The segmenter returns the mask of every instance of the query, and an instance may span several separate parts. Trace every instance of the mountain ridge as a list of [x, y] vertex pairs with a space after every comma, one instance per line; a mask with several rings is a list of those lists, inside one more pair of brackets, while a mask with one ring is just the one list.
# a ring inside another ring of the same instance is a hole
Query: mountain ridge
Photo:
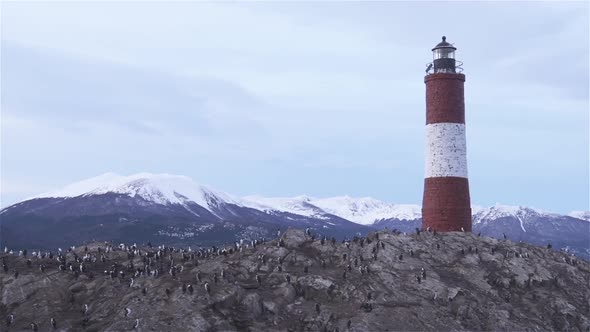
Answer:
[[[0, 210], [0, 245], [13, 247], [52, 248], [71, 242], [80, 243], [91, 240], [132, 241], [139, 243], [150, 241], [170, 245], [213, 245], [253, 238], [274, 238], [280, 231], [289, 228], [308, 228], [323, 235], [343, 239], [366, 234], [372, 230], [387, 228], [409, 233], [422, 226], [420, 205], [387, 203], [369, 197], [357, 198], [346, 196], [319, 198], [303, 195], [291, 197], [236, 196], [196, 183], [189, 177], [166, 174], [140, 173], [128, 176], [107, 173], [102, 175], [71, 184], [56, 191], [44, 193]], [[568, 250], [577, 255], [590, 258], [590, 224], [588, 220], [527, 207], [496, 204], [490, 207], [473, 206], [473, 232], [497, 238], [508, 237], [515, 240], [544, 246], [551, 242], [558, 249]]]
[[[249, 195], [240, 197], [214, 189], [207, 185], [200, 185], [187, 176], [167, 174], [157, 174], [145, 172], [124, 176], [112, 172], [108, 172], [98, 176], [75, 182], [60, 189], [40, 194], [16, 203], [0, 210], [1, 213], [13, 206], [32, 199], [45, 198], [67, 198], [108, 193], [108, 192], [126, 194], [132, 197], [137, 195], [147, 200], [162, 204], [179, 204], [184, 206], [188, 199], [212, 212], [210, 205], [212, 197], [222, 202], [265, 211], [277, 211], [301, 215], [309, 217], [321, 218], [329, 214], [363, 225], [370, 225], [379, 220], [389, 219], [410, 220], [416, 220], [421, 218], [421, 207], [416, 204], [404, 204], [390, 203], [369, 197], [352, 197], [347, 195], [341, 196], [318, 198], [306, 195], [300, 195], [292, 197], [267, 197], [260, 195]], [[477, 205], [472, 206], [474, 223], [478, 223], [482, 215], [513, 216], [517, 217], [528, 212], [551, 215], [564, 215], [583, 220], [590, 221], [590, 211], [573, 211], [567, 214], [556, 213], [519, 205], [513, 206], [496, 203], [494, 206], [484, 207]]]

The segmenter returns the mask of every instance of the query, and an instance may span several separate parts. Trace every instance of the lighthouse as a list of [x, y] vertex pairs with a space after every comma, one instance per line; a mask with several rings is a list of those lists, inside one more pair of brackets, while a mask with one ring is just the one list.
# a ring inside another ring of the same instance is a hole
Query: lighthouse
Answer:
[[471, 231], [472, 227], [471, 210], [467, 166], [466, 149], [464, 91], [465, 76], [462, 72], [461, 63], [455, 59], [456, 48], [442, 37], [442, 41], [433, 48], [433, 62], [428, 65], [427, 73], [424, 80], [426, 85], [426, 145], [424, 189], [422, 211], [423, 227], [443, 232], [454, 231]]

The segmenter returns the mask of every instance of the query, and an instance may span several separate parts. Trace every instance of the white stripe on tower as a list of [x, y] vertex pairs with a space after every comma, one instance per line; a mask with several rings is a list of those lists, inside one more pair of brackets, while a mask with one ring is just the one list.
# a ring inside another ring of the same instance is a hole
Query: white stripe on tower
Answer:
[[465, 124], [461, 123], [434, 123], [426, 125], [427, 136], [426, 153], [425, 178], [444, 177], [458, 177], [467, 178], [466, 138], [465, 135]]

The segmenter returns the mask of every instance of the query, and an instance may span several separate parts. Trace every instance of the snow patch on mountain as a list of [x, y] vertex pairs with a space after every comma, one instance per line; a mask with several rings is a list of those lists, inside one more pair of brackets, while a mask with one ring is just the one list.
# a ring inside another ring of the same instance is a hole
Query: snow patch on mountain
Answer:
[[244, 196], [241, 201], [242, 206], [244, 206], [264, 211], [268, 213], [273, 211], [290, 213], [320, 219], [326, 219], [329, 218], [325, 216], [326, 212], [311, 203], [311, 198], [307, 196], [285, 197], [265, 197], [258, 195]]
[[569, 213], [568, 216], [583, 220], [590, 221], [590, 211], [573, 211]]

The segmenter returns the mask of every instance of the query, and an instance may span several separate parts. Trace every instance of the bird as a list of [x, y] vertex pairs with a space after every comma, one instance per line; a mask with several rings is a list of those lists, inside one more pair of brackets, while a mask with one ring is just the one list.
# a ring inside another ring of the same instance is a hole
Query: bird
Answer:
[[7, 326], [9, 326], [10, 327], [14, 321], [14, 316], [15, 315], [11, 314], [7, 317], [6, 322]]
[[211, 290], [208, 282], [205, 282], [205, 283], [204, 287], [207, 293], [210, 294]]
[[464, 232], [465, 232], [465, 231], [464, 227], [461, 227], [461, 231]]
[[194, 290], [193, 286], [192, 286], [190, 283], [187, 287], [188, 290], [191, 295], [193, 294]]
[[286, 276], [286, 280], [289, 284], [291, 281], [291, 276], [287, 274]]
[[403, 260], [403, 253], [399, 255], [398, 258], [400, 261]]
[[349, 319], [347, 323], [347, 328], [350, 329], [352, 324], [352, 321]]
[[421, 268], [421, 273], [422, 279], [425, 279], [426, 277], [426, 273], [424, 268]]
[[130, 315], [131, 311], [131, 309], [127, 307], [124, 309], [124, 316], [127, 317]]
[[320, 314], [321, 310], [320, 308], [320, 304], [318, 303], [315, 304], [315, 309], [318, 314]]
[[433, 66], [433, 65], [434, 64], [430, 63], [425, 71], [427, 73], [430, 71]]
[[507, 237], [505, 233], [503, 233], [503, 238], [506, 239], [507, 239]]
[[38, 325], [35, 323], [31, 323], [30, 326], [32, 331], [36, 331], [34, 332], [38, 331]]
[[84, 304], [82, 311], [83, 315], [86, 315], [88, 312], [89, 308], [87, 304]]
[[50, 322], [53, 329], [56, 329], [57, 326], [56, 321], [53, 317], [50, 319]]
[[134, 326], [133, 324], [133, 329], [137, 329], [139, 325], [139, 321], [138, 317], [135, 321]]

